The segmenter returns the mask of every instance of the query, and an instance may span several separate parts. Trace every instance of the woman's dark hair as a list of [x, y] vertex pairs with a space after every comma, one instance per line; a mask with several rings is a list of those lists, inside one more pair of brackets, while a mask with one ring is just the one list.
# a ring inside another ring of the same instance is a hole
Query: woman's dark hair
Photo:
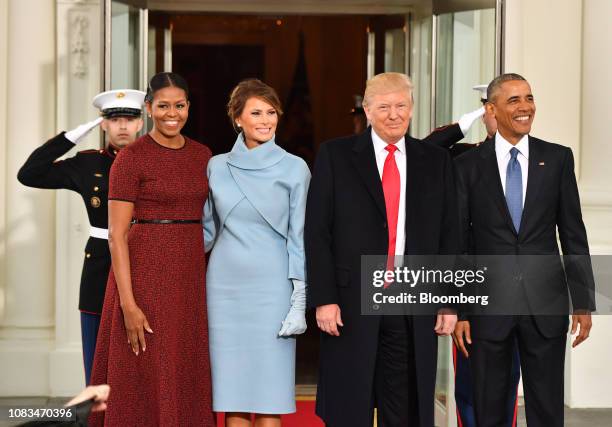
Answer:
[[184, 90], [187, 99], [189, 99], [189, 91], [187, 82], [182, 76], [176, 73], [168, 72], [162, 72], [154, 75], [149, 82], [145, 98], [145, 102], [152, 102], [154, 95], [157, 91], [167, 87], [176, 87]]
[[256, 79], [247, 79], [242, 81], [232, 90], [227, 107], [229, 117], [232, 125], [237, 132], [241, 131], [236, 125], [235, 121], [242, 113], [248, 99], [255, 97], [260, 99], [271, 105], [276, 111], [279, 118], [283, 113], [279, 98], [275, 90], [260, 80]]

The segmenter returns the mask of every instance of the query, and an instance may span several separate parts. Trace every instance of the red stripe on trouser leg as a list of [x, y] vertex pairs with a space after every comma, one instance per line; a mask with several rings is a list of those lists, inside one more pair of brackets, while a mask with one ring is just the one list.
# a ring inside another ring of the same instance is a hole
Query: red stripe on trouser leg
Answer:
[[[452, 347], [452, 354], [453, 362], [454, 376], [456, 382], [457, 366], [457, 347], [456, 347], [453, 342]], [[463, 424], [458, 406], [456, 409], [457, 423], [458, 427], [463, 427]]]

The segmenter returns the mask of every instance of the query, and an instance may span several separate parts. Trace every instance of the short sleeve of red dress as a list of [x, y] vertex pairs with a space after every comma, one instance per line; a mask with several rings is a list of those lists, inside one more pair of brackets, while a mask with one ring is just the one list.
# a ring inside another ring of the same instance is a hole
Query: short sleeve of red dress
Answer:
[[136, 155], [132, 149], [129, 147], [120, 151], [112, 165], [109, 178], [109, 190], [108, 199], [135, 203], [137, 199], [140, 185], [140, 180], [139, 165], [137, 161]]

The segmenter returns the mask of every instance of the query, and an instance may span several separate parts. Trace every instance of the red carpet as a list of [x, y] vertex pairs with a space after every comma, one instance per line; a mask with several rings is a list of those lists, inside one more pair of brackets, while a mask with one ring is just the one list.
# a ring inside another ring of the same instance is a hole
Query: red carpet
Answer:
[[[315, 415], [315, 400], [298, 400], [296, 403], [297, 412], [295, 414], [283, 415], [282, 418], [282, 427], [323, 427], [324, 425], [322, 421]], [[224, 414], [219, 413], [217, 417], [218, 427], [224, 427]]]

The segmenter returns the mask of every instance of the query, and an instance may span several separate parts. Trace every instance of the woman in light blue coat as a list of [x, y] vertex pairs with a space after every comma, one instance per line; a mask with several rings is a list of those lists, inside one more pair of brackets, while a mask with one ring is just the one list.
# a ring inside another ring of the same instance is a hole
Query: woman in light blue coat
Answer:
[[295, 335], [305, 332], [305, 267], [303, 234], [305, 206], [310, 174], [305, 162], [276, 145], [274, 139], [277, 123], [282, 110], [275, 90], [257, 79], [242, 81], [233, 91], [228, 106], [228, 113], [239, 134], [231, 152], [212, 157], [208, 165], [209, 197], [205, 210], [205, 242], [208, 250], [212, 249], [206, 277], [210, 350], [213, 385], [213, 411], [226, 412], [226, 427], [250, 425], [254, 413], [256, 427], [280, 426], [280, 414], [295, 412]]

